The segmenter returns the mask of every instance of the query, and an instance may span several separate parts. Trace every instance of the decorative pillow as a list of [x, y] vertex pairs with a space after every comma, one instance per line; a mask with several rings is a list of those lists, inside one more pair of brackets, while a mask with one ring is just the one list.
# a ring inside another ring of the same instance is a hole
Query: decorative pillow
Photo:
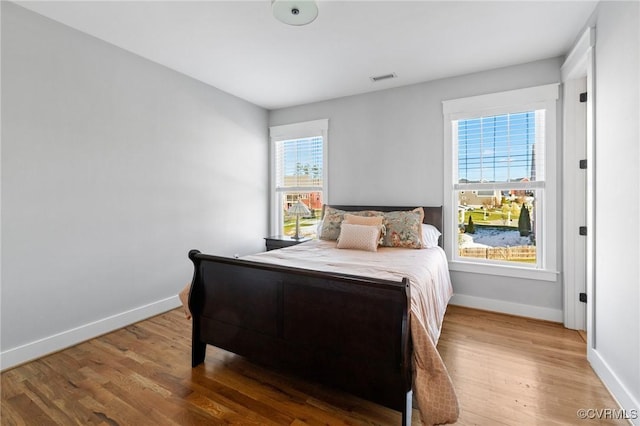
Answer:
[[342, 249], [351, 249], [371, 251], [375, 252], [377, 249], [379, 239], [380, 227], [376, 226], [362, 225], [343, 223], [337, 243], [337, 248]]
[[382, 216], [382, 212], [370, 211], [352, 211], [348, 212], [325, 205], [324, 208], [324, 215], [319, 228], [318, 238], [322, 240], [336, 240], [340, 234], [340, 230], [345, 214], [349, 214], [351, 216], [365, 217], [378, 216]]
[[324, 240], [337, 240], [340, 234], [341, 224], [344, 218], [345, 211], [333, 208], [329, 206], [325, 206], [324, 210], [324, 214], [319, 234], [319, 239]]
[[379, 216], [362, 216], [351, 214], [345, 214], [343, 219], [342, 225], [347, 224], [365, 225], [370, 226], [377, 226], [379, 231], [378, 236], [378, 244], [382, 244], [382, 238], [385, 233], [385, 229], [383, 223], [384, 217], [382, 216], [382, 212], [365, 211], [363, 212], [355, 212], [361, 214], [368, 214], [379, 213]]
[[346, 213], [344, 216], [343, 224], [352, 224], [374, 226], [382, 226], [384, 217], [382, 215], [378, 216], [363, 216]]
[[422, 223], [424, 216], [424, 211], [422, 207], [409, 211], [403, 211], [385, 212], [383, 224], [387, 232], [383, 237], [381, 245], [388, 247], [417, 248], [422, 248], [423, 244], [422, 239]]
[[434, 226], [430, 224], [422, 224], [422, 234], [423, 248], [430, 248], [438, 246], [439, 237], [443, 234]]

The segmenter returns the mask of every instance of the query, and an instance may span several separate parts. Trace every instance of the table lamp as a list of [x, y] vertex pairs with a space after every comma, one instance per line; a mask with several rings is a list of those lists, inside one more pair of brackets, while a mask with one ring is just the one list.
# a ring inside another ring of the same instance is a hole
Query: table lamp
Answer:
[[293, 238], [297, 240], [301, 238], [299, 234], [299, 222], [300, 216], [307, 216], [311, 214], [311, 212], [309, 209], [302, 201], [299, 200], [288, 209], [288, 213], [296, 216], [296, 230], [295, 235]]

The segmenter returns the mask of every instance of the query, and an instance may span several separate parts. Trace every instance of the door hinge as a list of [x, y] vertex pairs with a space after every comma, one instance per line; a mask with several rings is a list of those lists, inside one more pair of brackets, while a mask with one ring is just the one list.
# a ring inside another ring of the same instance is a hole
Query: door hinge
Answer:
[[582, 92], [584, 93], [580, 93], [579, 97], [579, 101], [582, 103], [587, 102], [587, 92]]
[[580, 226], [579, 229], [579, 235], [584, 236], [588, 235], [587, 234], [587, 227], [585, 226]]
[[579, 160], [579, 168], [582, 169], [587, 169], [587, 160], [585, 159], [581, 159], [583, 160]]
[[579, 293], [579, 301], [585, 303], [587, 303], [587, 294], [585, 293]]

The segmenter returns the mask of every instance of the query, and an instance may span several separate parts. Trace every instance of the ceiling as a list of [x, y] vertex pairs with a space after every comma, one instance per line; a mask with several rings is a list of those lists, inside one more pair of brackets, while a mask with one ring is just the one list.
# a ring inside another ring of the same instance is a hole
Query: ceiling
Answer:
[[[17, 2], [22, 6], [180, 72], [265, 108], [274, 109], [411, 84], [565, 55], [576, 40], [595, 7], [597, 1], [341, 1], [319, 0], [319, 17], [307, 26], [288, 26], [272, 18], [270, 0], [236, 1], [38, 1]], [[397, 78], [373, 83], [369, 77], [395, 73]]]

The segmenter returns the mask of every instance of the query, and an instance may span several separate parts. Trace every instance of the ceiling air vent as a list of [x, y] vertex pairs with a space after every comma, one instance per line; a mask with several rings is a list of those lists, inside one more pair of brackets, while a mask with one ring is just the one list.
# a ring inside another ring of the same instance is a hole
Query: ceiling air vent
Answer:
[[370, 77], [371, 81], [375, 83], [380, 81], [390, 79], [397, 78], [397, 76], [395, 73], [385, 74], [387, 75], [374, 76]]

